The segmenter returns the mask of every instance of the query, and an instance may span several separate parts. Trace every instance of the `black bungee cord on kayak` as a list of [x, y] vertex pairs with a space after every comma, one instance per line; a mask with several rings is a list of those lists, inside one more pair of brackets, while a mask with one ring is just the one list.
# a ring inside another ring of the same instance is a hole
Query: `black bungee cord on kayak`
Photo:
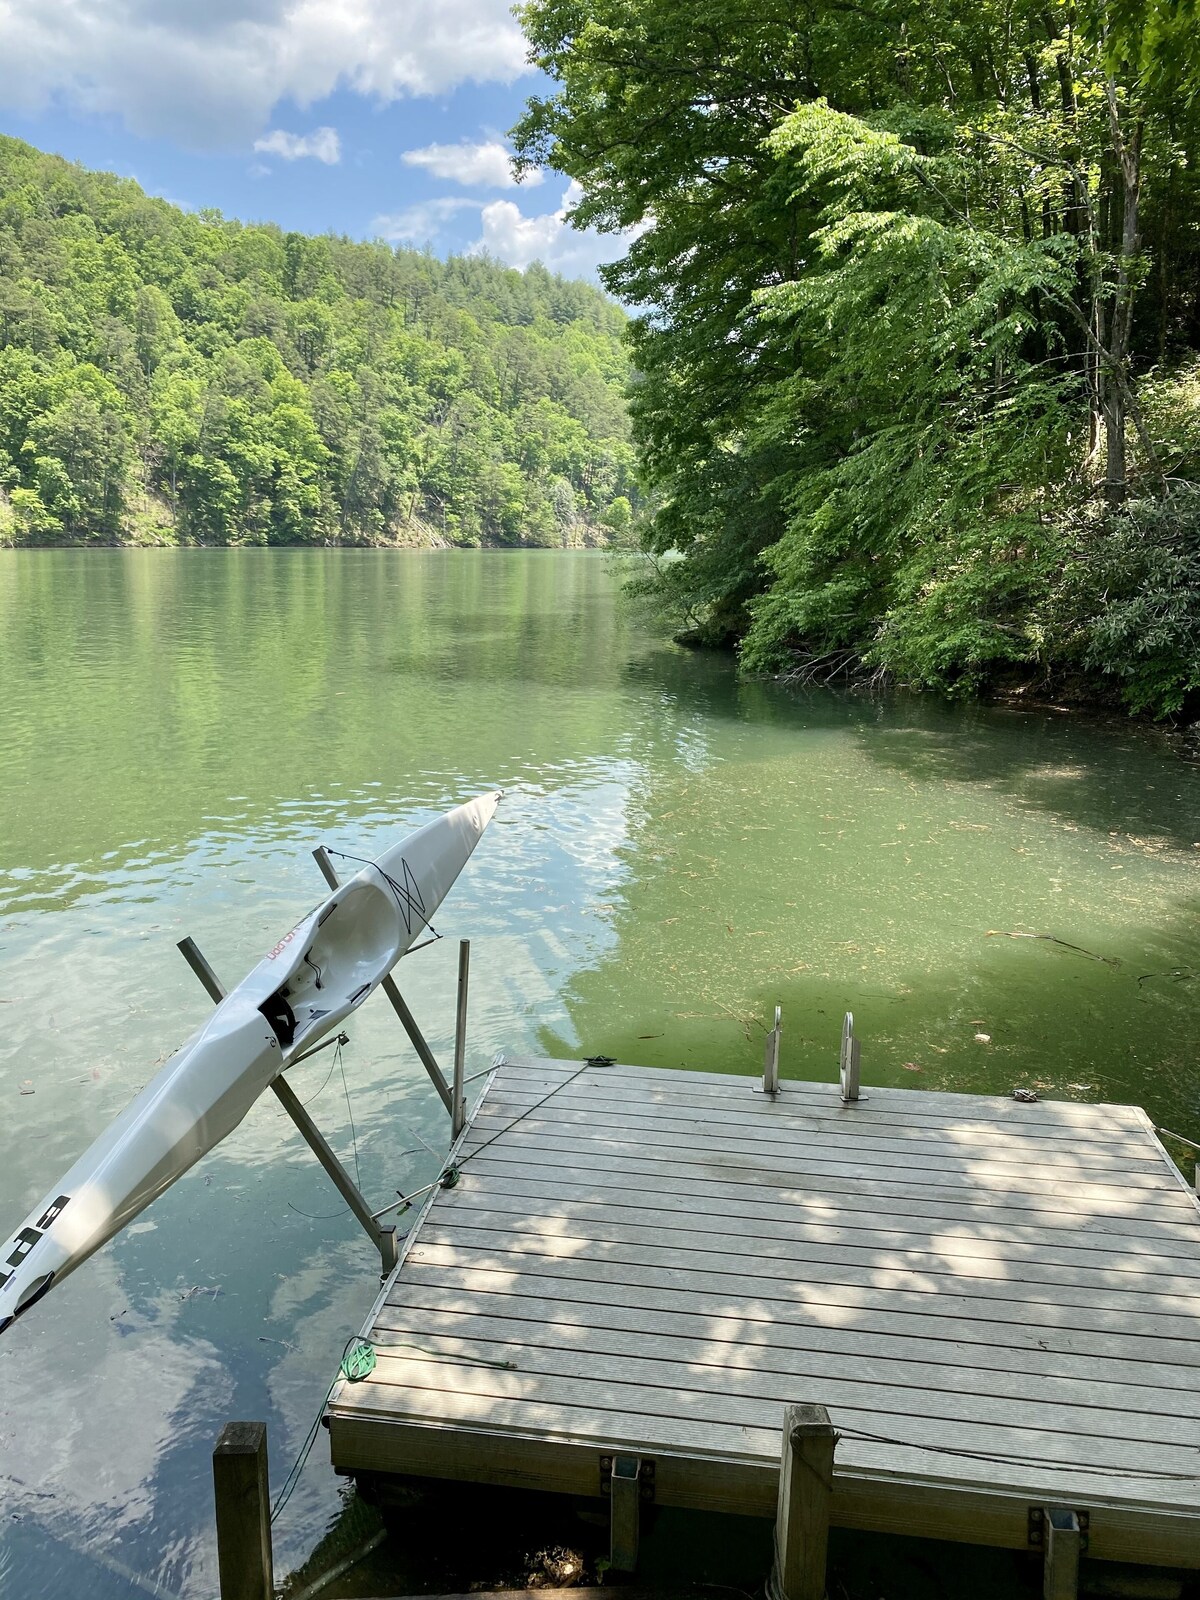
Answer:
[[441, 938], [425, 913], [424, 901], [417, 881], [406, 861], [402, 860], [406, 880], [404, 884], [400, 883], [375, 861], [357, 857], [341, 851], [330, 849], [327, 854], [366, 866], [373, 867], [386, 881], [394, 893], [408, 932], [412, 934], [414, 918], [426, 927], [435, 940]]

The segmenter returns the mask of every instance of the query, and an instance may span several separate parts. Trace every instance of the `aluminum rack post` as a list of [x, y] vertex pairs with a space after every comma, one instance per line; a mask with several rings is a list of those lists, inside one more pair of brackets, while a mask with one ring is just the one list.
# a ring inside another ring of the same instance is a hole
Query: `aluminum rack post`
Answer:
[[459, 956], [451, 1115], [452, 1119], [452, 1140], [457, 1140], [466, 1124], [465, 1091], [465, 1060], [470, 953], [470, 940], [461, 940], [459, 948]]
[[773, 1027], [767, 1034], [761, 1092], [773, 1097], [780, 1092], [779, 1069], [779, 1059], [782, 1023], [781, 1006], [775, 1006]]
[[[396, 1267], [398, 1258], [396, 1232], [393, 1227], [381, 1227], [372, 1214], [364, 1197], [281, 1073], [270, 1084], [271, 1089], [336, 1186], [354, 1215], [380, 1253], [382, 1272], [385, 1277]], [[190, 935], [177, 943], [178, 947], [214, 1002], [219, 1004], [225, 997], [226, 990]]]
[[847, 1012], [844, 1018], [840, 1055], [839, 1070], [840, 1097], [846, 1105], [860, 1100], [860, 1043], [855, 1035], [853, 1013]]
[[[380, 986], [396, 1013], [447, 1110], [453, 1118], [454, 1113], [452, 1092], [439, 1065], [390, 973], [382, 981]], [[335, 890], [339, 885], [339, 879], [328, 852], [324, 846], [318, 846], [312, 854], [329, 887]]]

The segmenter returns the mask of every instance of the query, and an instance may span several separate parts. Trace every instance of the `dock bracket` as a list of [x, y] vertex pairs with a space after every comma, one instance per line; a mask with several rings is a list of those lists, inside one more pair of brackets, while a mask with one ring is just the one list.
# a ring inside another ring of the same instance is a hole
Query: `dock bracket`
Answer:
[[[654, 1503], [656, 1495], [655, 1483], [656, 1471], [655, 1460], [639, 1457], [640, 1466], [638, 1475], [639, 1497], [643, 1503]], [[600, 1495], [607, 1497], [611, 1491], [615, 1455], [606, 1453], [599, 1456], [599, 1479]]]
[[1040, 1510], [1041, 1515], [1036, 1524], [1043, 1549], [1043, 1600], [1077, 1600], [1080, 1557], [1086, 1547], [1086, 1535], [1082, 1529], [1088, 1515], [1069, 1508], [1048, 1506], [1043, 1508], [1031, 1508], [1031, 1537], [1035, 1529], [1034, 1510]]
[[[381, 1255], [381, 1276], [386, 1278], [396, 1267], [398, 1260], [397, 1235], [394, 1227], [382, 1227], [372, 1215], [368, 1203], [281, 1072], [271, 1083], [271, 1089], [336, 1186], [352, 1212]], [[226, 990], [191, 936], [179, 941], [178, 948], [214, 1002], [218, 1004], [225, 998]]]
[[[1028, 1529], [1027, 1541], [1030, 1548], [1044, 1550], [1047, 1546], [1047, 1532], [1049, 1525], [1049, 1514], [1051, 1509], [1038, 1505], [1031, 1505], [1028, 1509], [1027, 1525]], [[1087, 1553], [1089, 1543], [1090, 1511], [1082, 1508], [1070, 1508], [1078, 1524], [1080, 1555]]]
[[[456, 1125], [459, 1120], [454, 1090], [448, 1082], [390, 973], [382, 981], [380, 986], [396, 1013], [447, 1111]], [[455, 1048], [456, 1064], [461, 1052], [465, 1050], [465, 1023], [466, 980], [464, 975], [462, 949], [460, 945], [459, 997], [458, 1024]], [[326, 846], [318, 846], [311, 854], [330, 889], [337, 889], [340, 882]], [[454, 1129], [454, 1138], [462, 1129], [457, 1125]]]

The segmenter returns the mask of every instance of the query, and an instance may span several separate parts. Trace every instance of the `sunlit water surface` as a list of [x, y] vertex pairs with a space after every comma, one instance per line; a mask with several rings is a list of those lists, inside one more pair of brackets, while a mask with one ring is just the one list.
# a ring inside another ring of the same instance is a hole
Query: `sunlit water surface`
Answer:
[[[1018, 1082], [1062, 1098], [1135, 1100], [1173, 1129], [1199, 1139], [1200, 776], [1147, 735], [1057, 715], [848, 699], [735, 680], [727, 661], [689, 654], [653, 638], [623, 609], [610, 563], [596, 555], [337, 552], [31, 552], [0, 555], [0, 1234], [7, 1233], [202, 1017], [208, 1002], [174, 948], [190, 932], [226, 981], [237, 981], [322, 892], [309, 851], [319, 840], [363, 856], [457, 800], [499, 783], [509, 796], [437, 922], [446, 941], [405, 961], [398, 976], [436, 1051], [450, 1055], [457, 937], [473, 939], [469, 1072], [503, 1049], [751, 1072], [758, 1069], [772, 1006], [784, 1005], [784, 1074], [833, 1081], [843, 1012], [855, 1011], [867, 1083], [1006, 1093]], [[208, 1455], [224, 1420], [251, 1417], [269, 1422], [275, 1486], [281, 1482], [378, 1287], [370, 1247], [270, 1095], [224, 1144], [0, 1341], [0, 1595], [211, 1595], [216, 1588]], [[441, 1106], [384, 1003], [354, 1017], [344, 1085], [326, 1052], [291, 1076], [375, 1206], [432, 1177], [448, 1135]], [[341, 1504], [323, 1436], [275, 1534], [280, 1572], [310, 1552]]]

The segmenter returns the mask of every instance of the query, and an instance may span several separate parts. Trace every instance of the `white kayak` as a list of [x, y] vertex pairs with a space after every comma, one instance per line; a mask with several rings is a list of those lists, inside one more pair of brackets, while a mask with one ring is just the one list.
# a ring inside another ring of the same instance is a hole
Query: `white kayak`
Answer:
[[500, 802], [500, 792], [490, 792], [454, 809], [402, 840], [346, 882], [284, 936], [98, 1138], [0, 1250], [0, 1332], [118, 1232], [237, 1125], [276, 1076], [359, 1007], [424, 930], [470, 856]]

